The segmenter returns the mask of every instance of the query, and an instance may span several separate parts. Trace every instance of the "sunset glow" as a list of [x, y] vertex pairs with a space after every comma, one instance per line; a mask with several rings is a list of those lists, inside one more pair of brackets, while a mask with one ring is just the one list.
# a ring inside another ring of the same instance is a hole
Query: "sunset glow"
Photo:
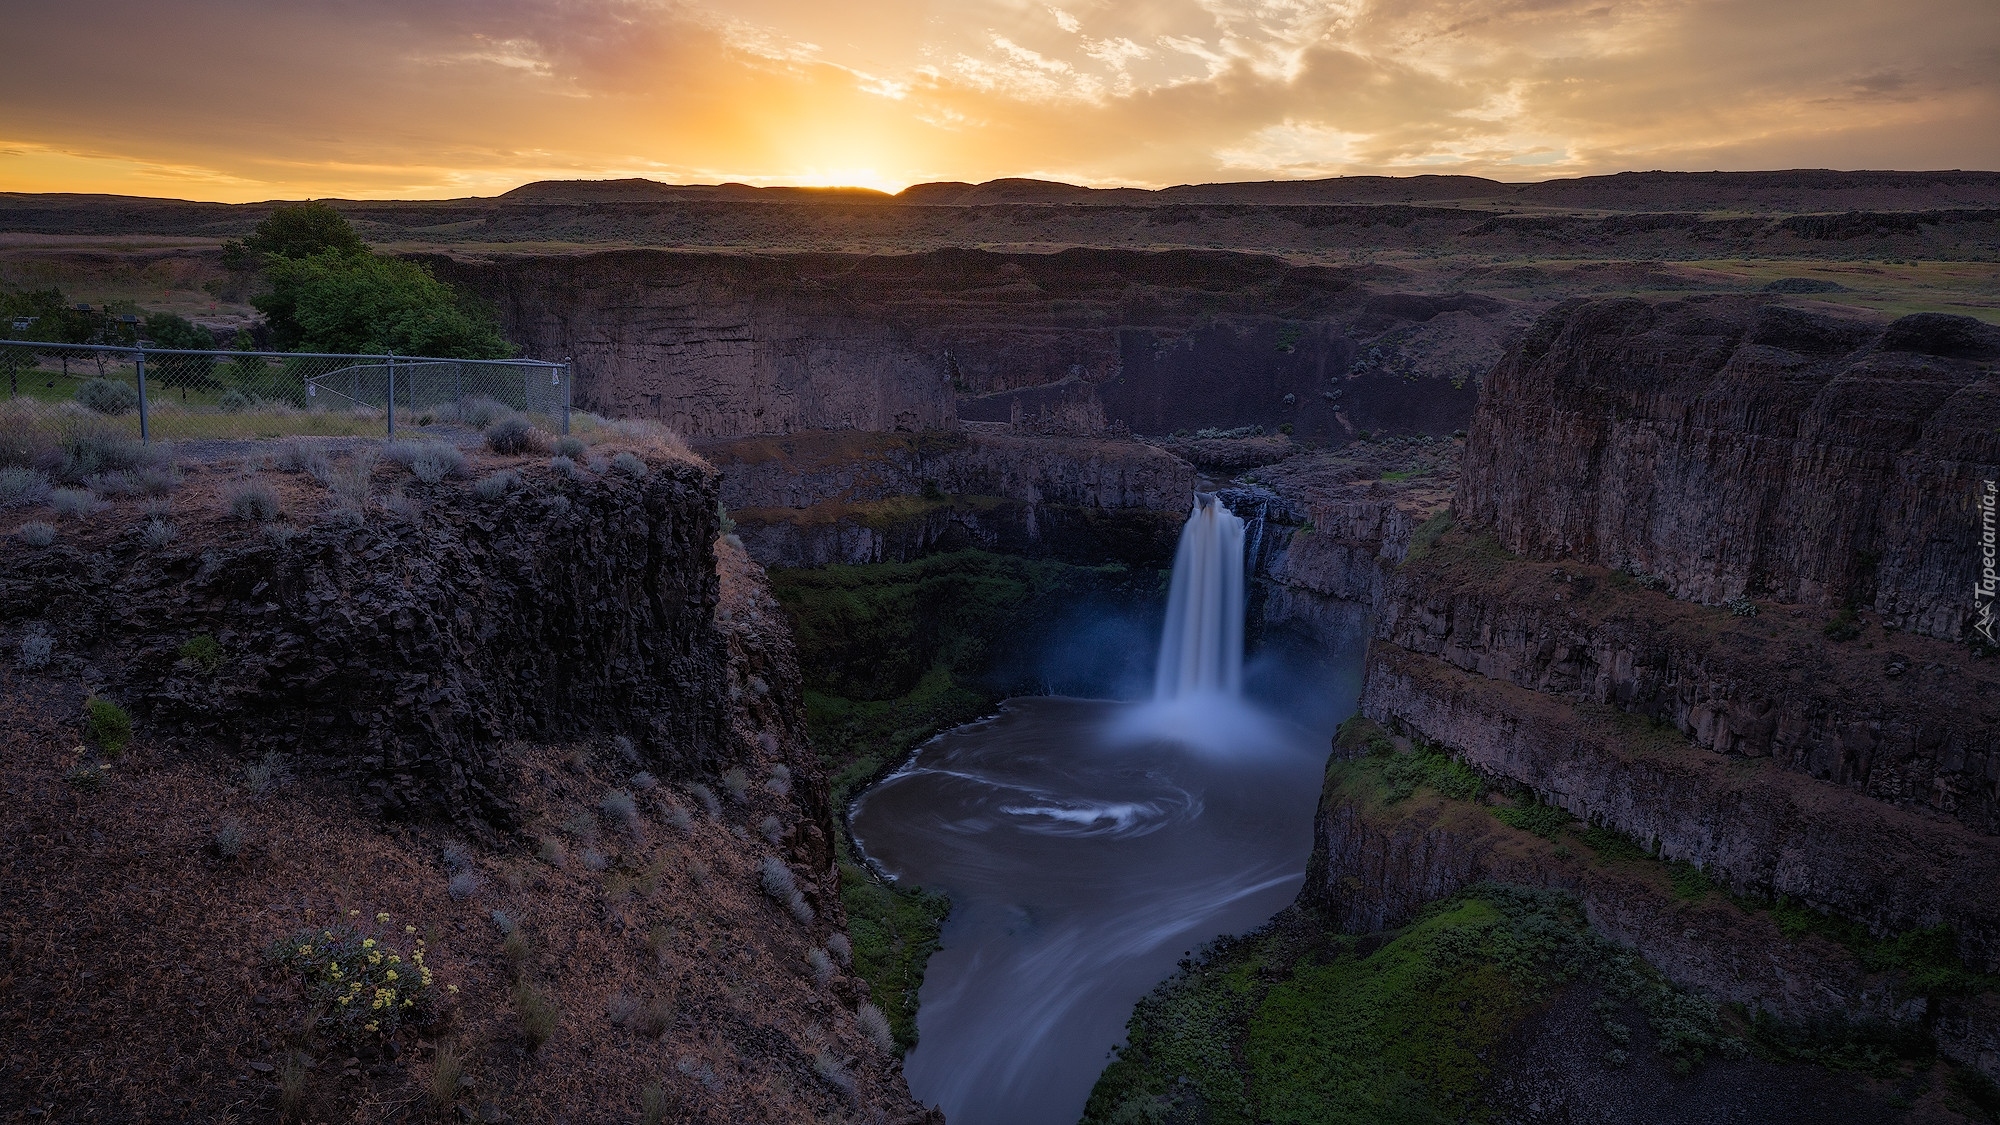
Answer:
[[244, 6], [209, 0], [162, 5], [113, 0], [83, 19], [65, 5], [27, 5], [9, 16], [9, 64], [0, 70], [0, 189], [94, 191], [230, 200], [312, 195], [424, 198], [487, 194], [543, 178], [642, 176], [668, 181], [870, 186], [890, 191], [918, 181], [1028, 175], [1151, 186], [1193, 181], [1452, 171], [1520, 180], [1638, 168], [1996, 167], [2000, 154], [2000, 9], [1988, 0], [1922, 0], [1903, 6], [1860, 0], [1182, 0], [1049, 4], [1011, 0], [705, 3], [652, 0], [428, 0]]

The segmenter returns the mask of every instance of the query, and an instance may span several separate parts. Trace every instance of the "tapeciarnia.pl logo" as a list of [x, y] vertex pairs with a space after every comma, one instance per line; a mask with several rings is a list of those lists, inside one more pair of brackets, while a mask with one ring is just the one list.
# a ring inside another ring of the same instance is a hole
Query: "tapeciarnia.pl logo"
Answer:
[[1978, 503], [1981, 519], [1979, 540], [1981, 557], [1980, 576], [1975, 585], [1975, 628], [1989, 645], [2000, 645], [1995, 618], [1996, 596], [2000, 594], [2000, 566], [1996, 566], [1997, 545], [1996, 530], [1996, 481], [1989, 479], [1984, 481]]

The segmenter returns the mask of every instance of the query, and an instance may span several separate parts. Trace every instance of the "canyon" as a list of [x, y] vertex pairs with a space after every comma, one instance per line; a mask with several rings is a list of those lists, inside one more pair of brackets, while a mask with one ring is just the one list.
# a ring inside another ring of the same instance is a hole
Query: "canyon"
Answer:
[[[1978, 1121], [2000, 1063], [2000, 673], [1977, 633], [1978, 491], [2000, 472], [1999, 183], [1991, 174], [1790, 173], [1504, 185], [1452, 177], [1103, 192], [1026, 181], [921, 186], [899, 197], [635, 183], [533, 185], [496, 200], [340, 205], [361, 231], [480, 298], [529, 355], [574, 361], [576, 407], [678, 430], [691, 448], [648, 447], [643, 478], [489, 458], [527, 483], [482, 501], [461, 481], [421, 487], [383, 466], [361, 528], [318, 516], [322, 488], [260, 462], [183, 466], [173, 547], [147, 548], [135, 500], [63, 527], [56, 548], [1, 547], [0, 627], [10, 648], [47, 636], [55, 664], [0, 669], [15, 712], [9, 785], [38, 799], [17, 811], [11, 864], [44, 912], [79, 885], [107, 904], [80, 923], [107, 941], [142, 907], [167, 933], [130, 972], [101, 981], [20, 910], [8, 913], [7, 949], [40, 967], [6, 986], [124, 1040], [147, 1015], [117, 991], [260, 940], [256, 912], [379, 902], [422, 925], [463, 994], [461, 1040], [482, 1045], [467, 1113], [624, 1114], [654, 1082], [693, 1120], [927, 1119], [899, 1075], [942, 905], [873, 876], [848, 833], [847, 804], [932, 736], [1023, 692], [1111, 694], [1146, 662], [1179, 526], [1199, 491], [1244, 517], [1253, 652], [1366, 652], [1358, 709], [1331, 744], [1298, 900], [1265, 928], [1191, 955], [1140, 1008], [1086, 1120], [1221, 1120], [1272, 1092], [1246, 1046], [1266, 1003], [1484, 910], [1531, 933], [1573, 928], [1596, 968], [1538, 981], [1502, 1019], [1465, 995], [1468, 1090], [1494, 1079], [1494, 1120], [1605, 1120], [1621, 1073], [1663, 1091], [1647, 1114], [1755, 1088], [1774, 1119], [1833, 1120], [1807, 1093], [1851, 1089], [1854, 1120]], [[0, 278], [107, 278], [223, 308], [248, 280], [221, 267], [220, 249], [268, 208], [0, 195]], [[285, 1055], [287, 998], [242, 955], [206, 975], [238, 990], [190, 1052], [217, 1073]], [[106, 1108], [51, 1017], [18, 1005], [10, 1082], [71, 1119]], [[296, 534], [280, 545], [219, 515], [215, 498], [240, 473], [275, 479]], [[66, 778], [108, 761], [77, 718], [93, 696], [131, 708], [135, 747], [88, 790]], [[423, 1082], [428, 1054], [315, 1077], [327, 1105]], [[519, 978], [575, 995], [539, 1057], [507, 1015]], [[169, 1114], [249, 1095], [276, 1119], [274, 1081], [246, 1076], [226, 1091], [163, 1079]], [[217, 854], [218, 815], [162, 819], [160, 794], [234, 818], [254, 841], [240, 862]], [[163, 902], [117, 871], [156, 872], [199, 854], [190, 891]], [[626, 1001], [676, 1005], [661, 1036], [631, 1031]], [[522, 973], [492, 911], [546, 942]], [[1699, 1012], [1703, 1047], [1684, 1054], [1667, 1011]], [[762, 883], [767, 859], [788, 870], [802, 913]], [[856, 955], [821, 979], [811, 965], [852, 932]], [[888, 1013], [893, 1052], [860, 1025], [863, 1002]], [[1190, 1042], [1234, 1061], [1211, 1073], [1173, 1053]], [[1295, 695], [1340, 694], [1301, 657]], [[600, 806], [612, 790], [636, 798], [638, 830]], [[218, 671], [183, 650], [201, 635], [225, 653]], [[480, 896], [448, 891], [468, 854]], [[1201, 988], [1252, 979], [1220, 1009]], [[593, 1077], [564, 1083], [540, 1057]]]

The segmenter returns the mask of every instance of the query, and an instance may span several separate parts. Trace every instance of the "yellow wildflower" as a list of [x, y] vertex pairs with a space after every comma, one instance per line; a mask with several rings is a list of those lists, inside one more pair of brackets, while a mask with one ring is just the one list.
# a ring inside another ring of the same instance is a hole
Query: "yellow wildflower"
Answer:
[[378, 1031], [378, 1023], [371, 1021], [364, 1025], [365, 1030], [372, 1032]]
[[347, 912], [349, 917], [355, 917], [359, 915], [359, 911], [356, 909], [351, 909]]
[[338, 998], [338, 1003], [342, 1005], [347, 1005], [353, 997], [350, 996], [343, 996]]
[[380, 964], [382, 958], [380, 953], [371, 953], [368, 958], [368, 962], [371, 966]]
[[398, 973], [392, 969], [386, 972], [385, 979], [390, 980], [394, 980], [398, 979]]
[[385, 924], [389, 922], [390, 918], [390, 914], [386, 912], [381, 912], [376, 915], [376, 921], [380, 924]]
[[412, 934], [416, 933], [416, 928], [412, 925], [405, 925], [405, 933]]
[[403, 1002], [403, 1007], [409, 1007], [413, 1006], [414, 1001], [406, 998]]
[[309, 944], [299, 946], [298, 952], [302, 956], [306, 956], [311, 954], [312, 948]]
[[392, 952], [388, 957], [389, 964], [400, 964], [401, 958], [397, 955]]
[[459, 992], [458, 986], [454, 984], [448, 984], [447, 987], [448, 992], [455, 994]]
[[363, 939], [362, 948], [367, 949], [372, 949], [377, 944], [375, 939], [371, 938]]

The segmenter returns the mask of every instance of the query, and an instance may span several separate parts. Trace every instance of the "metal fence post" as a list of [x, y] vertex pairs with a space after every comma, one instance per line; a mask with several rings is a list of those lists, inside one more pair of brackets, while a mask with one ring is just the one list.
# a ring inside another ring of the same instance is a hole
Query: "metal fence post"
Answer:
[[138, 410], [142, 443], [150, 443], [149, 424], [149, 417], [144, 348], [136, 349], [136, 377], [138, 393]]
[[571, 357], [566, 356], [561, 368], [561, 375], [563, 383], [563, 433], [567, 436], [570, 432], [572, 404], [572, 380], [573, 374]]
[[395, 432], [395, 355], [391, 352], [387, 361], [387, 388], [386, 403], [387, 425], [387, 436], [393, 440]]

